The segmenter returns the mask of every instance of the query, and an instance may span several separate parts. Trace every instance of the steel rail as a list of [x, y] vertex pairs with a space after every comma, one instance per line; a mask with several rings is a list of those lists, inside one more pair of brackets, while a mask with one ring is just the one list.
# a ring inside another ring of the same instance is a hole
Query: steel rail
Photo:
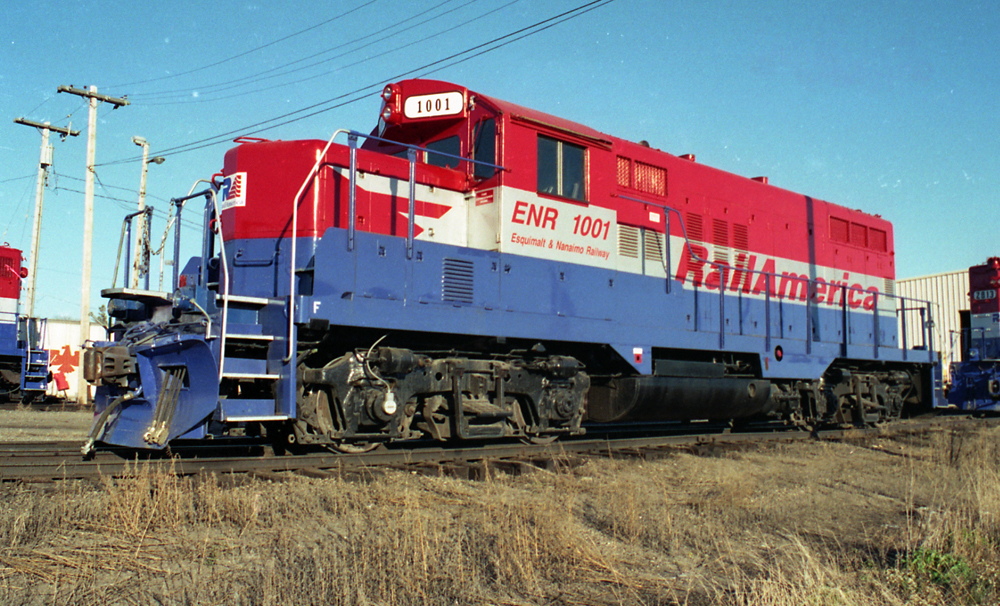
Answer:
[[456, 447], [434, 445], [412, 448], [392, 445], [361, 454], [322, 451], [284, 456], [243, 455], [239, 456], [180, 456], [151, 459], [138, 459], [135, 452], [122, 449], [98, 451], [92, 460], [82, 460], [77, 442], [0, 443], [0, 481], [44, 482], [65, 479], [87, 479], [133, 475], [141, 469], [187, 475], [210, 473], [263, 475], [286, 472], [311, 473], [330, 471], [337, 473], [426, 466], [430, 464], [463, 464], [488, 462], [533, 461], [572, 456], [634, 456], [674, 447], [703, 447], [788, 442], [815, 439], [835, 441], [898, 436], [959, 428], [965, 426], [990, 427], [1000, 425], [1000, 420], [971, 419], [966, 417], [935, 417], [931, 419], [909, 420], [874, 428], [834, 428], [814, 431], [792, 428], [783, 430], [741, 431], [719, 430], [713, 433], [677, 433], [670, 435], [568, 439], [545, 445], [529, 445], [517, 442], [464, 445]]

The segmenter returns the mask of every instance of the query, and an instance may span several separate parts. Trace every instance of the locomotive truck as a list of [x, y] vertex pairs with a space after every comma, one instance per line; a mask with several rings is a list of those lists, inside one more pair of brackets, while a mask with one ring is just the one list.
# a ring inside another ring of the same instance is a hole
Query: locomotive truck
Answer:
[[777, 419], [800, 424], [865, 424], [895, 418], [907, 408], [931, 406], [935, 357], [928, 327], [921, 343], [908, 343], [896, 317], [902, 309], [930, 305], [894, 296], [893, 226], [882, 218], [706, 166], [691, 155], [675, 155], [445, 82], [414, 78], [385, 86], [376, 127], [368, 131], [338, 130], [328, 141], [240, 139], [225, 155], [222, 171], [172, 202], [176, 210], [204, 203], [203, 251], [174, 272], [172, 293], [108, 288], [109, 315], [117, 321], [112, 341], [95, 343], [85, 352], [85, 377], [96, 386], [96, 412], [91, 441], [155, 451], [178, 441], [252, 437], [285, 447], [320, 446], [355, 451], [391, 441], [513, 439], [538, 442], [581, 433], [594, 424], [645, 424], [676, 421]]

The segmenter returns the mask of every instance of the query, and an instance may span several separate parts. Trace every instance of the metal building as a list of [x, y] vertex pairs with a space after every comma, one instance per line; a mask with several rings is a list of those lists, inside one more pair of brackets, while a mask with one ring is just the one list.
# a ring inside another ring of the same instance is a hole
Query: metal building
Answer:
[[[968, 315], [969, 303], [969, 273], [967, 269], [896, 281], [896, 294], [908, 298], [930, 301], [933, 317], [932, 335], [935, 349], [940, 350], [943, 363], [943, 377], [947, 382], [950, 363], [961, 358], [960, 334], [962, 325], [961, 320], [962, 312]], [[918, 310], [910, 309], [906, 313], [906, 325], [907, 341], [911, 343], [921, 343], [921, 317]]]

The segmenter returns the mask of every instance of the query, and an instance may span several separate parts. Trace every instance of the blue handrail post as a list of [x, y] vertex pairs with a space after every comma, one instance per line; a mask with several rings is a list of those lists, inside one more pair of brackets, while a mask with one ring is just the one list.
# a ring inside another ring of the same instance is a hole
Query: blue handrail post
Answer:
[[357, 144], [358, 136], [352, 133], [348, 136], [350, 165], [349, 168], [349, 213], [348, 236], [348, 251], [353, 251], [355, 240], [356, 204], [356, 183], [357, 161]]
[[414, 234], [416, 177], [415, 170], [417, 151], [410, 147], [407, 151], [407, 155], [409, 162], [409, 180], [408, 203], [407, 249], [407, 259], [413, 259]]
[[877, 360], [879, 356], [880, 337], [879, 298], [878, 290], [873, 293], [874, 304], [873, 307], [874, 318], [873, 316], [874, 334], [873, 343], [874, 341], [873, 356]]
[[771, 347], [771, 276], [768, 272], [764, 274], [765, 280], [765, 335], [765, 351], [770, 353]]
[[669, 209], [663, 207], [663, 211], [665, 222], [665, 244], [666, 266], [666, 293], [671, 294], [672, 267], [671, 250], [671, 230]]

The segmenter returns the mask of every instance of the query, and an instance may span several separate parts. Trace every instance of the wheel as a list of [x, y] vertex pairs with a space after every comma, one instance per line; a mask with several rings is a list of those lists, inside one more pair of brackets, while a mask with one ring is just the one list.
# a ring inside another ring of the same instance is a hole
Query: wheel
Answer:
[[542, 435], [527, 436], [521, 440], [526, 444], [542, 446], [549, 445], [555, 442], [559, 436], [558, 434], [544, 434]]
[[333, 443], [332, 448], [337, 451], [347, 454], [361, 454], [372, 451], [380, 446], [380, 442], [373, 443], [369, 442], [350, 443], [348, 442]]

